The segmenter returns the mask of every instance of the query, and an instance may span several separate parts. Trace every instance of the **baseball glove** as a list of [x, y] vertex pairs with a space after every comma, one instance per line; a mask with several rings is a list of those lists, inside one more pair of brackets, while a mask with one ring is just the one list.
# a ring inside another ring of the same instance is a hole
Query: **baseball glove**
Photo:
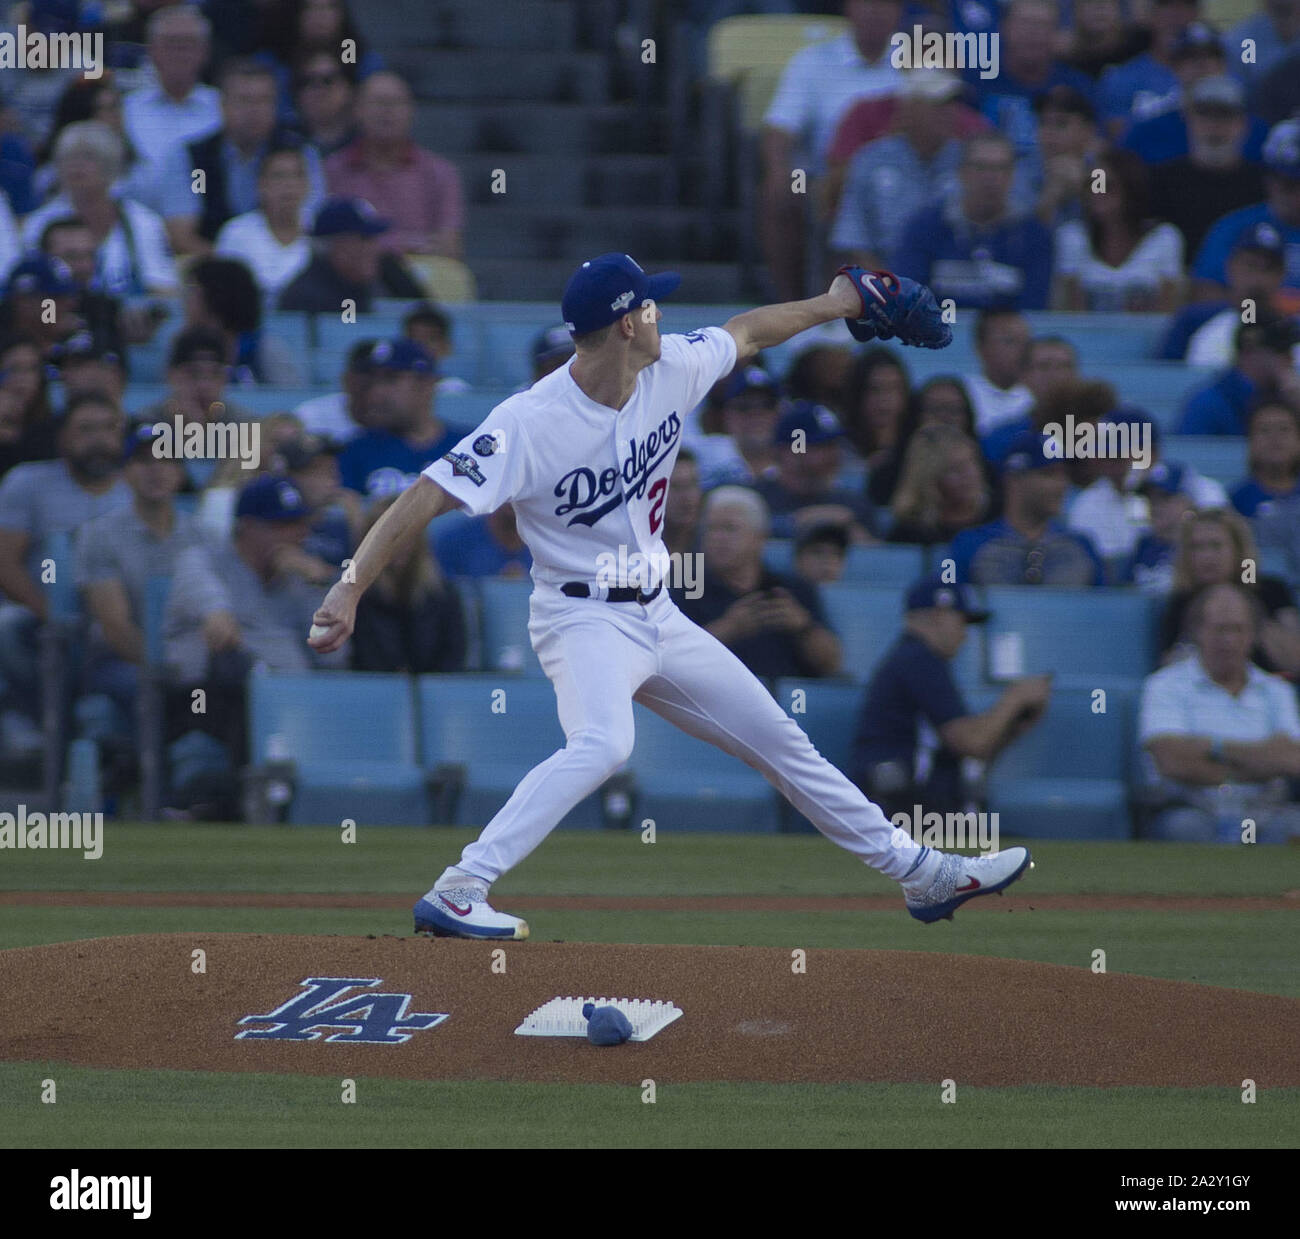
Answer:
[[898, 339], [902, 344], [933, 349], [948, 347], [953, 337], [951, 326], [944, 322], [931, 289], [906, 277], [899, 277], [888, 271], [872, 271], [856, 266], [842, 266], [838, 272], [851, 280], [862, 301], [862, 316], [845, 320], [851, 334], [859, 341]]

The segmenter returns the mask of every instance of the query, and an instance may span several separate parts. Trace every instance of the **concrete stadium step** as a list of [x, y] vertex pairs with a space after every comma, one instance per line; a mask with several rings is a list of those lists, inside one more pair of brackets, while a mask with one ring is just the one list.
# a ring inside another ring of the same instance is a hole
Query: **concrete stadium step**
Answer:
[[479, 207], [468, 215], [465, 240], [466, 254], [520, 258], [557, 257], [621, 250], [636, 252], [639, 261], [726, 260], [733, 256], [727, 238], [719, 233], [718, 221], [690, 208], [650, 207], [618, 207], [584, 208], [557, 211], [503, 204]]
[[[630, 104], [588, 105], [571, 103], [493, 104], [422, 102], [417, 105], [414, 133], [415, 140], [447, 156], [489, 152], [532, 153], [558, 159], [575, 155], [647, 153], [666, 150], [666, 117], [662, 109], [639, 109]], [[564, 165], [556, 163], [557, 174], [565, 174]]]
[[569, 0], [432, 0], [384, 0], [378, 3], [353, 5], [353, 17], [369, 44], [386, 53], [418, 43], [445, 47], [510, 48], [536, 50], [569, 50], [579, 47], [583, 25], [580, 6]]
[[505, 197], [511, 202], [523, 201], [541, 207], [622, 206], [674, 205], [676, 180], [670, 160], [666, 156], [651, 154], [598, 155], [573, 157], [561, 170], [551, 154], [468, 154], [456, 157], [469, 203], [501, 204], [502, 194], [493, 192], [493, 182], [498, 170], [505, 171]]
[[608, 102], [610, 86], [609, 60], [604, 54], [593, 52], [535, 50], [526, 56], [513, 49], [449, 49], [409, 46], [386, 53], [390, 65], [406, 77], [417, 97], [424, 100], [457, 100], [567, 102], [593, 105]]
[[[484, 300], [524, 300], [548, 303], [558, 307], [565, 284], [580, 261], [602, 251], [594, 247], [575, 258], [550, 259], [522, 262], [515, 258], [487, 257], [470, 258], [469, 263], [477, 279], [480, 297]], [[672, 269], [681, 273], [683, 280], [680, 292], [674, 295], [671, 330], [688, 330], [699, 325], [688, 312], [679, 313], [675, 307], [689, 303], [732, 304], [750, 301], [744, 290], [744, 275], [738, 263], [674, 262], [652, 262], [652, 268]], [[641, 262], [641, 250], [633, 249], [633, 253]]]

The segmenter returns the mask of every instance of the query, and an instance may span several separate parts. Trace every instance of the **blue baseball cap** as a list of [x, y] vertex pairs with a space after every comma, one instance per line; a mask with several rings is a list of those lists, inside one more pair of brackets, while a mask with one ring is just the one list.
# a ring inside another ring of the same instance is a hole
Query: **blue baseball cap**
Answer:
[[538, 334], [533, 341], [531, 353], [533, 364], [539, 364], [562, 357], [566, 358], [574, 352], [574, 346], [567, 325], [558, 325], [546, 329]]
[[805, 444], [809, 446], [825, 443], [844, 437], [845, 433], [839, 420], [832, 411], [824, 406], [805, 400], [798, 400], [791, 403], [778, 421], [774, 434], [774, 444], [779, 447], [789, 444], [796, 432], [803, 431]]
[[1153, 490], [1169, 495], [1185, 493], [1185, 484], [1187, 480], [1187, 471], [1183, 465], [1165, 462], [1158, 462], [1145, 472], [1136, 489], [1141, 493]]
[[335, 197], [326, 200], [317, 211], [310, 234], [315, 237], [326, 237], [353, 234], [370, 237], [379, 235], [389, 230], [391, 226], [389, 221], [380, 217], [373, 206], [366, 199]]
[[570, 279], [564, 292], [561, 309], [566, 329], [575, 336], [587, 334], [613, 323], [628, 313], [641, 308], [647, 300], [660, 301], [680, 286], [681, 276], [673, 271], [650, 276], [627, 254], [611, 252], [583, 263]]
[[284, 523], [306, 519], [312, 513], [299, 489], [284, 478], [265, 475], [255, 479], [246, 485], [239, 494], [235, 513], [236, 517], [249, 517], [270, 522]]
[[777, 392], [779, 386], [776, 379], [760, 366], [750, 365], [735, 369], [724, 381], [717, 398], [721, 402], [728, 402], [750, 391]]
[[377, 342], [368, 354], [368, 372], [406, 372], [424, 375], [436, 375], [438, 363], [419, 345], [405, 336]]
[[41, 253], [28, 254], [11, 272], [5, 290], [6, 297], [35, 295], [48, 297], [69, 296], [76, 293], [77, 285], [67, 264], [60, 259]]
[[1170, 53], [1172, 59], [1176, 60], [1186, 56], [1212, 54], [1222, 57], [1224, 53], [1223, 44], [1219, 34], [1208, 23], [1201, 21], [1193, 21], [1187, 25], [1176, 39]]
[[1002, 473], [1021, 473], [1062, 464], [1062, 459], [1058, 456], [1048, 456], [1046, 448], [1050, 440], [1048, 436], [1037, 432], [1026, 431], [1017, 435], [1010, 444], [1002, 465]]
[[972, 588], [966, 584], [945, 583], [940, 574], [936, 573], [917, 581], [909, 590], [904, 601], [904, 612], [926, 609], [947, 609], [959, 611], [969, 622], [982, 623], [988, 620], [991, 614], [980, 606]]
[[123, 451], [124, 460], [129, 461], [139, 452], [147, 447], [152, 455], [152, 447], [156, 439], [154, 431], [155, 423], [149, 422], [129, 423], [124, 436]]
[[1300, 121], [1292, 119], [1284, 121], [1274, 126], [1268, 134], [1262, 150], [1262, 159], [1267, 171], [1293, 180], [1300, 180]]

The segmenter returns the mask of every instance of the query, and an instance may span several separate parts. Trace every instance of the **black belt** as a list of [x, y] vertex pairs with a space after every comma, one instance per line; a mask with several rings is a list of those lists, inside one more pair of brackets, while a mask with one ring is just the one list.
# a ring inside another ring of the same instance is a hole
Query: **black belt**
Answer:
[[[608, 589], [605, 601], [620, 603], [634, 602], [644, 605], [653, 600], [661, 592], [662, 583], [648, 593], [632, 587], [612, 587]], [[592, 596], [591, 588], [585, 582], [568, 582], [559, 587], [564, 595], [576, 598], [588, 598]]]

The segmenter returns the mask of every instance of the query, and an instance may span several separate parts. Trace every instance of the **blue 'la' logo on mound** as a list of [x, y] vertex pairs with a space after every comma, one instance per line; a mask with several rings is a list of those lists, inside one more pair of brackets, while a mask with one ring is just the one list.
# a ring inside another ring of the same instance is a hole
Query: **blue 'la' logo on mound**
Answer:
[[347, 1033], [336, 1031], [324, 1040], [380, 1044], [399, 1044], [408, 1041], [413, 1032], [433, 1028], [448, 1018], [448, 1013], [406, 1013], [413, 996], [405, 993], [371, 993], [340, 997], [346, 991], [355, 987], [368, 988], [382, 983], [380, 978], [345, 978], [309, 977], [299, 983], [307, 989], [269, 1013], [244, 1016], [238, 1023], [271, 1023], [273, 1028], [240, 1031], [235, 1038], [306, 1041], [318, 1039], [323, 1029], [351, 1029]]

